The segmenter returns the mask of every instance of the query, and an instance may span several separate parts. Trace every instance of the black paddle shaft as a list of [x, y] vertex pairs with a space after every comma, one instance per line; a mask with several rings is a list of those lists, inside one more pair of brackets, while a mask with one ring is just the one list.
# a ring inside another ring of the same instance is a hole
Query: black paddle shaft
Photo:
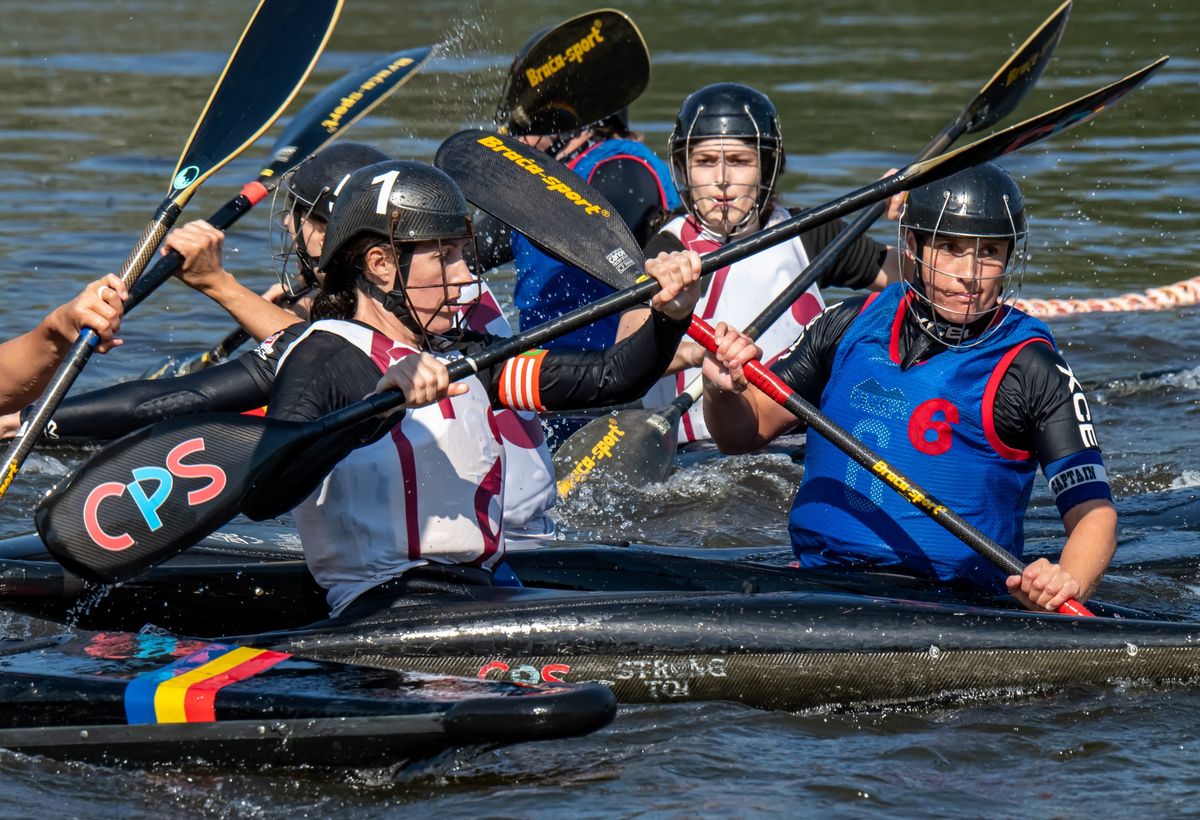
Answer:
[[[221, 231], [229, 228], [274, 190], [283, 175], [334, 139], [368, 113], [408, 80], [430, 58], [432, 47], [419, 47], [393, 53], [354, 69], [314, 97], [297, 113], [271, 149], [272, 160], [260, 173], [257, 180], [246, 184], [240, 193], [211, 215], [207, 221]], [[125, 307], [126, 314], [180, 269], [183, 262], [182, 254], [171, 250], [141, 276], [133, 287]], [[249, 337], [244, 336], [226, 350], [233, 350]]]

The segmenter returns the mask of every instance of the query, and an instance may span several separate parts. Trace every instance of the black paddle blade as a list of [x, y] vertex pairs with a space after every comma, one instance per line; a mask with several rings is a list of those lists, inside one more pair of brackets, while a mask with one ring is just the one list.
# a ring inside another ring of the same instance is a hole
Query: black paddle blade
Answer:
[[917, 187], [912, 182], [914, 178], [926, 181], [941, 179], [985, 161], [993, 160], [1066, 130], [1090, 121], [1142, 85], [1170, 59], [1164, 56], [1124, 78], [1084, 96], [962, 147], [924, 161], [915, 163], [902, 170], [897, 177], [907, 182], [905, 188]]
[[311, 71], [331, 34], [341, 10], [343, 0], [261, 0], [212, 93], [176, 167], [167, 198], [182, 206], [202, 182], [259, 137], [290, 103]]
[[565, 498], [585, 483], [600, 474], [604, 480], [619, 482], [627, 486], [638, 487], [662, 481], [670, 475], [677, 446], [678, 415], [672, 420], [659, 411], [644, 409], [632, 409], [612, 413], [593, 420], [570, 436], [555, 453], [553, 458], [559, 498]]
[[602, 195], [562, 163], [510, 137], [470, 129], [451, 136], [439, 148], [434, 163], [457, 181], [469, 202], [531, 239], [548, 253], [583, 270], [615, 289], [627, 288], [640, 277], [645, 262], [640, 247], [627, 226]]
[[1066, 0], [1033, 33], [985, 85], [964, 113], [963, 128], [965, 132], [974, 133], [989, 127], [1012, 113], [1026, 94], [1040, 79], [1064, 33], [1073, 1]]
[[260, 173], [260, 180], [274, 177], [286, 171], [336, 137], [372, 110], [416, 73], [428, 61], [433, 47], [418, 47], [397, 52], [364, 65], [339, 79], [309, 101], [295, 116], [273, 146], [271, 163]]
[[304, 425], [235, 414], [210, 414], [202, 425], [187, 417], [165, 421], [137, 431], [100, 450], [42, 500], [35, 513], [35, 526], [51, 554], [71, 571], [87, 579], [109, 584], [132, 577], [144, 569], [179, 552], [234, 517], [255, 479], [285, 456]]
[[601, 9], [575, 17], [539, 35], [522, 49], [512, 64], [496, 114], [496, 123], [512, 134], [548, 134], [574, 131], [614, 115], [637, 99], [647, 87], [650, 69], [649, 52], [640, 31], [628, 16], [614, 9]]

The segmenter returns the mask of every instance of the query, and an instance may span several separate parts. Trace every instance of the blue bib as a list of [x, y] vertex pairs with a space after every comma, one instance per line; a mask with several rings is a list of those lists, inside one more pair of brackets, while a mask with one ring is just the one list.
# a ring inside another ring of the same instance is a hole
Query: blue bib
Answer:
[[[1028, 343], [1054, 343], [1044, 323], [1009, 307], [998, 326], [978, 345], [943, 352], [902, 372], [899, 366], [898, 338], [912, 296], [904, 285], [892, 285], [867, 303], [837, 347], [831, 377], [821, 396], [821, 410], [966, 520], [1018, 557], [1023, 553], [1023, 520], [1038, 462], [1029, 453], [1006, 447], [994, 430], [993, 409], [997, 389], [1015, 354]], [[806, 444], [805, 475], [790, 512], [789, 527], [794, 551], [802, 566], [903, 567], [931, 577], [972, 582], [986, 589], [1003, 589], [1003, 573], [811, 429]]]
[[[521, 314], [522, 330], [529, 329], [611, 293], [612, 289], [575, 267], [562, 262], [545, 253], [521, 234], [514, 232], [510, 236], [516, 271], [514, 302]], [[570, 167], [584, 179], [590, 181], [592, 174], [602, 162], [619, 158], [633, 158], [647, 165], [658, 178], [663, 198], [661, 205], [667, 211], [680, 207], [680, 200], [670, 181], [670, 169], [648, 148], [635, 140], [613, 139], [598, 143], [571, 162]], [[612, 316], [548, 342], [544, 347], [564, 349], [606, 349], [615, 342], [620, 316]]]

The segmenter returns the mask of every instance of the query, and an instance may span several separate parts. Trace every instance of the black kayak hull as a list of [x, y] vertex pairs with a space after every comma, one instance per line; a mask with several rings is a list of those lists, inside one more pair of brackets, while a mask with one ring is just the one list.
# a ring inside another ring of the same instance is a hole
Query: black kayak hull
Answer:
[[520, 592], [486, 601], [434, 603], [384, 610], [373, 617], [330, 627], [240, 638], [252, 643], [315, 658], [337, 659], [366, 665], [521, 681], [603, 682], [624, 703], [731, 700], [759, 708], [793, 710], [899, 703], [924, 703], [1039, 691], [1048, 687], [1125, 682], [1188, 684], [1200, 680], [1200, 624], [1120, 619], [1084, 619], [963, 606], [952, 607], [839, 593], [712, 593], [600, 594]]
[[606, 725], [615, 716], [615, 699], [604, 686], [522, 685], [362, 667], [297, 658], [288, 653], [179, 638], [162, 633], [81, 633], [38, 641], [16, 642], [0, 648], [0, 697], [8, 706], [0, 716], [0, 749], [110, 765], [147, 765], [200, 762], [222, 766], [386, 766], [432, 755], [456, 746], [541, 740], [585, 734]]
[[9, 609], [74, 615], [85, 625], [128, 629], [152, 621], [190, 635], [238, 634], [234, 640], [308, 657], [381, 667], [525, 682], [597, 681], [609, 686], [623, 703], [731, 700], [762, 708], [801, 709], [820, 706], [932, 701], [1070, 685], [1136, 681], [1174, 683], [1200, 680], [1200, 624], [1161, 621], [1132, 610], [1093, 604], [1101, 618], [1082, 619], [1022, 612], [958, 598], [911, 577], [873, 573], [799, 572], [777, 564], [708, 558], [746, 558], [748, 553], [579, 546], [512, 551], [508, 559], [526, 589], [477, 588], [448, 596], [411, 596], [369, 618], [301, 630], [301, 622], [320, 620], [325, 605], [294, 549], [211, 542], [117, 588], [90, 593], [29, 544], [0, 544], [0, 598]]

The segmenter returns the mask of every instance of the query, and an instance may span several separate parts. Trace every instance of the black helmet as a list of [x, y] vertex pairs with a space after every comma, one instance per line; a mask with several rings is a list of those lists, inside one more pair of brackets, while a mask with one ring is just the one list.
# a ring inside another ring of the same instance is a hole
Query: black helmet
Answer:
[[986, 162], [959, 172], [945, 179], [913, 190], [908, 196], [900, 218], [900, 228], [927, 234], [935, 233], [972, 237], [1007, 238], [1015, 243], [1026, 236], [1028, 230], [1022, 195], [1014, 180], [1004, 169], [992, 162]]
[[333, 144], [302, 162], [290, 173], [285, 176], [281, 184], [284, 191], [293, 201], [293, 206], [302, 210], [302, 215], [327, 220], [336, 200], [338, 189], [353, 172], [365, 166], [388, 160], [388, 156], [372, 146], [350, 142], [342, 142]]
[[668, 144], [673, 180], [686, 206], [695, 214], [688, 177], [688, 162], [690, 150], [695, 142], [706, 139], [724, 137], [738, 138], [753, 144], [759, 153], [760, 191], [757, 208], [760, 212], [773, 195], [776, 182], [785, 162], [780, 122], [775, 106], [765, 94], [751, 87], [736, 83], [718, 83], [701, 88], [687, 97], [679, 110]]
[[[280, 265], [277, 272], [282, 285], [289, 296], [295, 296], [316, 284], [314, 272], [317, 264], [297, 234], [304, 220], [312, 217], [327, 222], [341, 186], [356, 169], [386, 160], [388, 156], [374, 147], [359, 143], [341, 142], [332, 145], [308, 157], [282, 177], [279, 188], [283, 195], [282, 207], [273, 206], [275, 233], [273, 256]], [[292, 270], [288, 260], [294, 252], [298, 262], [298, 270]], [[291, 225], [286, 225], [283, 217], [291, 214]]]
[[433, 166], [415, 161], [388, 160], [362, 168], [352, 174], [342, 187], [329, 220], [320, 264], [322, 269], [331, 272], [330, 263], [351, 241], [362, 236], [372, 236], [394, 244], [471, 237], [470, 210], [464, 195], [451, 177]]
[[[994, 319], [996, 313], [1019, 298], [1027, 259], [1026, 249], [1028, 228], [1022, 195], [1014, 179], [999, 165], [987, 162], [959, 172], [945, 179], [914, 190], [908, 195], [898, 222], [898, 248], [906, 249], [909, 235], [917, 246], [913, 281], [905, 280], [914, 298], [908, 300], [909, 308], [922, 330], [944, 345], [956, 348], [972, 346], [981, 342], [1001, 326]], [[944, 319], [928, 295], [923, 270], [961, 278], [963, 274], [941, 270], [935, 257], [926, 258], [922, 251], [924, 246], [935, 242], [938, 235], [962, 237], [977, 240], [1005, 240], [1009, 242], [1008, 253], [997, 273], [985, 274], [977, 252], [973, 277], [1001, 279], [1002, 285], [994, 305], [979, 311], [949, 311], [959, 315], [954, 319]]]

